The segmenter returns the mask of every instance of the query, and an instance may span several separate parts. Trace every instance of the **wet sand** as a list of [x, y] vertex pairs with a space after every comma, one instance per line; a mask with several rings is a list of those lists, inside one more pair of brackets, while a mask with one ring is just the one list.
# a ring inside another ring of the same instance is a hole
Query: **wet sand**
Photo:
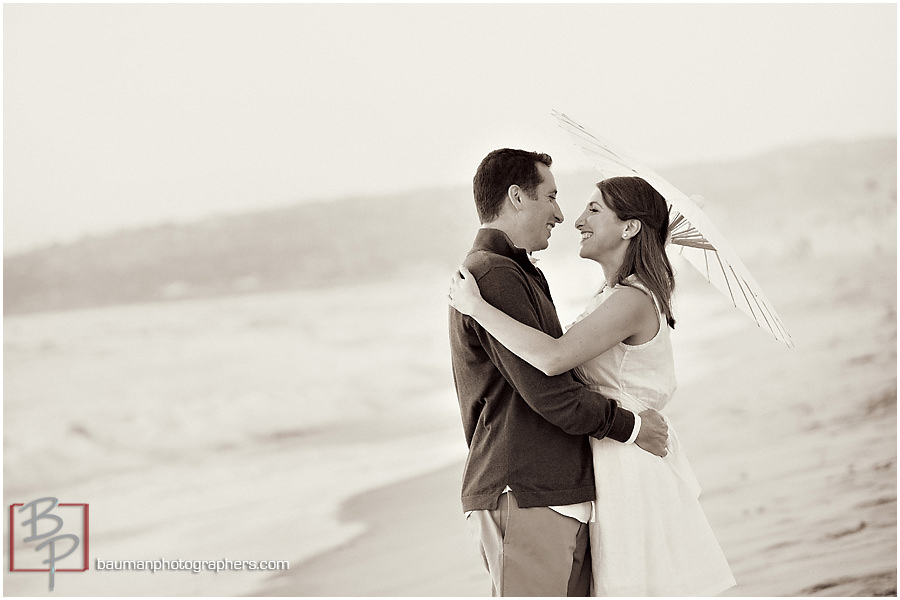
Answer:
[[341, 520], [363, 522], [366, 527], [366, 534], [341, 547], [316, 557], [271, 580], [271, 585], [257, 593], [262, 596], [475, 596], [490, 594], [490, 584], [465, 525], [459, 499], [459, 484], [462, 468], [460, 464], [355, 497], [344, 505], [341, 512]]

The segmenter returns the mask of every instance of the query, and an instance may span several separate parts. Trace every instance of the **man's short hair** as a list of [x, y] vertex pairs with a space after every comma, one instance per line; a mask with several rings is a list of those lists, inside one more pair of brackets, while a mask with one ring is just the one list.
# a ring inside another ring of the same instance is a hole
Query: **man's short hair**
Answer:
[[504, 148], [492, 151], [480, 163], [473, 180], [474, 197], [479, 219], [482, 224], [489, 223], [499, 218], [509, 187], [517, 184], [531, 197], [543, 180], [537, 166], [540, 162], [548, 167], [552, 166], [552, 159], [548, 154], [515, 149]]

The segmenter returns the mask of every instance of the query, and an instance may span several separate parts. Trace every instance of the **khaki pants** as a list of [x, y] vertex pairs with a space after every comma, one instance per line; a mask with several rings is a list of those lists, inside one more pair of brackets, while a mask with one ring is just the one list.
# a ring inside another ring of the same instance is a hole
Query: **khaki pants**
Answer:
[[562, 515], [546, 507], [520, 509], [511, 491], [501, 495], [497, 510], [475, 510], [467, 517], [467, 524], [477, 541], [486, 567], [492, 579], [492, 596], [588, 596], [590, 591], [591, 569], [588, 526], [573, 518]]

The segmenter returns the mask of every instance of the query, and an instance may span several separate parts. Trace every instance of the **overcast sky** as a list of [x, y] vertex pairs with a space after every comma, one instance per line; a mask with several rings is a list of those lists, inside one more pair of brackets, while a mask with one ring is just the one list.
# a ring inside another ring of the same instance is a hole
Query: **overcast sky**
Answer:
[[174, 221], [357, 193], [382, 193], [435, 185], [468, 184], [481, 157], [495, 147], [513, 146], [550, 152], [559, 171], [588, 166], [550, 116], [551, 108], [565, 112], [658, 167], [697, 160], [737, 157], [790, 143], [896, 134], [896, 4], [695, 5], [525, 4], [462, 5], [156, 4], [7, 4], [3, 6], [4, 110], [4, 254], [128, 226]]

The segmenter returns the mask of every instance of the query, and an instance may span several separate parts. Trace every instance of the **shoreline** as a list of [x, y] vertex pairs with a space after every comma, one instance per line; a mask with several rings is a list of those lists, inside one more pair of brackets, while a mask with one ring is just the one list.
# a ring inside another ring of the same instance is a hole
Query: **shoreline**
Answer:
[[276, 575], [252, 595], [264, 597], [292, 596], [401, 596], [452, 597], [485, 596], [490, 594], [490, 582], [466, 528], [459, 499], [462, 463], [455, 464], [353, 496], [341, 505], [339, 516], [340, 522], [362, 522], [366, 530], [349, 542], [304, 561], [287, 572]]

